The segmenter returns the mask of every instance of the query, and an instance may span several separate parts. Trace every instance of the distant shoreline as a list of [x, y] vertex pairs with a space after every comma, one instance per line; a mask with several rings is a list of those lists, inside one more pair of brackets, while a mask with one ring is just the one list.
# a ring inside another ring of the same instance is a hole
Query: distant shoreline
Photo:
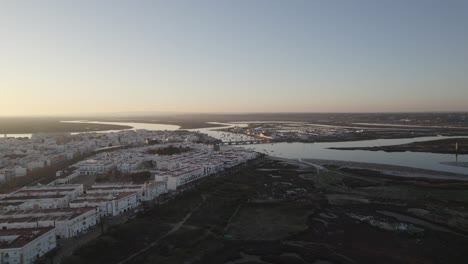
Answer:
[[211, 128], [222, 127], [225, 125], [215, 124], [214, 124], [210, 122], [201, 121], [179, 120], [170, 121], [164, 120], [158, 120], [136, 119], [90, 119], [91, 121], [102, 122], [114, 122], [129, 123], [127, 122], [135, 123], [158, 124], [171, 125], [175, 125], [179, 126], [181, 130], [188, 129], [194, 129]]
[[459, 143], [458, 144], [458, 154], [463, 155], [468, 153], [468, 138], [463, 138], [459, 138], [443, 139], [435, 140], [420, 142], [415, 142], [407, 144], [396, 145], [386, 146], [364, 147], [335, 147], [329, 149], [342, 150], [361, 150], [374, 151], [397, 152], [404, 152], [408, 151], [413, 152], [423, 152], [427, 153], [448, 154], [455, 154], [455, 144]]
[[[154, 121], [134, 119], [86, 119], [83, 123], [79, 122], [62, 122], [66, 119], [48, 118], [36, 118], [6, 119], [0, 118], [0, 136], [4, 134], [23, 134], [46, 133], [73, 133], [96, 132], [111, 130], [119, 130], [132, 129], [133, 127], [129, 125], [103, 124], [92, 122], [109, 122], [132, 123], [160, 124], [165, 125], [171, 125], [180, 126], [179, 130], [190, 129], [197, 129], [223, 127], [225, 125], [213, 124], [208, 122], [196, 121], [166, 121], [154, 120]], [[89, 124], [85, 122], [89, 120]]]
[[365, 169], [374, 171], [378, 171], [385, 174], [389, 176], [411, 178], [425, 178], [432, 179], [453, 180], [457, 180], [468, 181], [468, 175], [424, 169], [412, 167], [401, 166], [385, 164], [371, 163], [360, 162], [346, 161], [334, 160], [312, 159], [304, 159], [304, 161], [319, 165], [321, 166], [334, 164], [341, 167], [354, 168]]
[[0, 120], [0, 135], [7, 134], [23, 134], [46, 133], [71, 133], [96, 132], [110, 130], [118, 130], [131, 129], [131, 126], [115, 125], [104, 124], [82, 123], [63, 123], [58, 120], [31, 120], [20, 122], [5, 122], [2, 120]]

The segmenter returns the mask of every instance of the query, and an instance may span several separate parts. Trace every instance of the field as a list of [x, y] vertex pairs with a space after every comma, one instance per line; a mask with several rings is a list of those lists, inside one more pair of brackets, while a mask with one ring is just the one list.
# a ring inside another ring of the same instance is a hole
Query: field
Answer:
[[468, 187], [465, 182], [424, 179], [405, 179], [377, 176], [372, 176], [372, 171], [364, 174], [331, 163], [319, 170], [312, 166], [296, 161], [261, 158], [245, 166], [220, 175], [203, 178], [176, 194], [161, 198], [162, 204], [146, 204], [143, 211], [123, 224], [112, 228], [95, 240], [77, 251], [63, 263], [69, 264], [88, 263], [164, 263], [222, 264], [335, 263], [468, 263], [468, 227], [467, 195]]
[[[143, 115], [129, 114], [96, 117], [90, 116], [48, 117], [6, 117], [0, 118], [0, 134], [51, 132], [79, 132], [115, 129], [123, 129], [128, 127], [108, 125], [60, 123], [61, 120], [86, 120], [112, 122], [134, 122], [178, 125], [183, 129], [193, 129], [211, 127], [220, 127], [208, 122], [239, 122], [270, 121], [301, 122], [337, 126], [350, 126], [364, 129], [364, 133], [349, 136], [343, 140], [354, 140], [380, 138], [393, 138], [412, 137], [443, 134], [457, 136], [468, 135], [468, 120], [466, 113], [286, 113], [229, 114], [178, 114], [147, 114]], [[324, 137], [321, 141], [337, 141], [337, 139]]]
[[374, 151], [397, 152], [406, 152], [404, 151], [419, 152], [437, 153], [448, 154], [456, 154], [455, 147], [458, 142], [458, 154], [468, 154], [468, 138], [452, 138], [450, 139], [446, 139], [427, 141], [419, 142], [415, 142], [407, 144], [387, 146], [369, 147], [343, 148], [334, 148], [332, 149], [349, 150], [367, 150]]
[[227, 226], [226, 236], [232, 239], [241, 240], [276, 240], [307, 230], [306, 222], [309, 215], [313, 213], [315, 208], [310, 206], [304, 205], [273, 203], [264, 202], [266, 203], [251, 203], [241, 207], [239, 211], [231, 223]]
[[0, 134], [11, 134], [34, 133], [68, 132], [79, 132], [100, 131], [107, 130], [128, 129], [132, 127], [126, 126], [113, 125], [93, 124], [67, 123], [61, 123], [60, 120], [73, 120], [75, 119], [43, 118], [7, 118], [3, 117], [5, 118], [0, 118]]

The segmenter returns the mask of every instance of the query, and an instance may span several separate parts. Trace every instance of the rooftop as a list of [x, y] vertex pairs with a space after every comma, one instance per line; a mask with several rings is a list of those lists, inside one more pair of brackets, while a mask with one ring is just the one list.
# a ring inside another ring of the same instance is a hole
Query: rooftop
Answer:
[[9, 248], [21, 248], [38, 238], [47, 233], [56, 227], [45, 227], [43, 228], [34, 228], [18, 229], [14, 229], [0, 230], [0, 249]]

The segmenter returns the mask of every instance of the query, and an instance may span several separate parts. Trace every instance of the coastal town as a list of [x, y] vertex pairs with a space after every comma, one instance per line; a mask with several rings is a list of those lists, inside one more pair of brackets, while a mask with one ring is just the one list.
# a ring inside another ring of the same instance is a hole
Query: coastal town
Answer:
[[0, 264], [400, 264], [468, 264], [468, 1], [299, 1], [262, 0], [240, 1], [108, 1], [0, 0], [0, 144]]
[[[0, 138], [0, 180], [5, 184], [10, 184], [11, 190], [0, 195], [0, 263], [33, 263], [43, 256], [59, 250], [63, 241], [81, 236], [97, 228], [102, 221], [140, 210], [144, 202], [160, 202], [158, 198], [167, 193], [175, 195], [182, 188], [199, 179], [240, 165], [257, 157], [258, 153], [242, 148], [227, 146], [220, 146], [218, 141], [204, 134], [184, 131], [165, 131], [131, 130], [112, 133], [86, 133], [73, 135], [69, 133], [35, 134], [30, 138]], [[59, 168], [52, 177], [42, 178], [25, 186], [15, 186], [17, 181], [48, 168]]]
[[342, 118], [342, 119], [332, 117], [321, 120], [312, 122], [300, 121], [258, 121], [246, 122], [226, 128], [220, 130], [227, 133], [245, 136], [269, 142], [302, 142], [306, 143], [323, 142], [335, 142], [378, 139], [407, 138], [444, 135], [442, 136], [461, 136], [466, 135], [468, 128], [455, 123], [457, 126], [450, 126], [432, 125], [437, 123], [428, 123], [421, 125], [417, 119], [400, 119], [391, 124], [381, 123], [381, 124], [357, 122], [350, 117], [349, 119]]

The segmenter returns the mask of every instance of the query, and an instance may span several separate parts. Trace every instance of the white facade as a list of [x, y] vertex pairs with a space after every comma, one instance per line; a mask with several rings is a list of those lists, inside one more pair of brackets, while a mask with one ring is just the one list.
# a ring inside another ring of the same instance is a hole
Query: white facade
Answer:
[[112, 170], [112, 169], [116, 167], [114, 162], [108, 161], [89, 160], [85, 160], [87, 161], [80, 162], [76, 165], [79, 166], [79, 171], [81, 175], [93, 175], [105, 173]]
[[71, 200], [75, 199], [79, 196], [83, 194], [84, 189], [82, 184], [64, 184], [59, 186], [49, 185], [44, 185], [26, 186], [18, 190], [7, 195], [9, 197], [15, 197], [36, 196], [42, 196], [61, 195], [65, 195]]
[[67, 176], [66, 177], [57, 179], [50, 184], [48, 185], [56, 185], [69, 184], [73, 182], [81, 175], [79, 171], [76, 171]]
[[65, 238], [72, 237], [85, 232], [96, 225], [98, 221], [98, 215], [96, 209], [91, 207], [85, 208], [77, 208], [73, 209], [67, 208], [63, 209], [27, 210], [11, 212], [4, 212], [0, 214], [0, 229], [4, 230], [13, 229], [18, 229], [44, 227], [55, 227], [57, 238]]
[[21, 177], [26, 175], [27, 173], [27, 169], [23, 167], [19, 166], [16, 166], [14, 169], [14, 173], [16, 177]]
[[0, 207], [5, 210], [16, 210], [39, 209], [58, 208], [62, 208], [67, 207], [70, 200], [66, 195], [55, 195], [51, 196], [40, 196], [18, 197], [5, 197], [0, 200]]
[[142, 162], [142, 160], [135, 160], [133, 161], [129, 161], [119, 162], [116, 166], [117, 168], [120, 172], [127, 173], [135, 171], [141, 166]]
[[83, 193], [83, 184], [73, 184], [71, 185], [43, 185], [27, 186], [20, 189], [5, 196], [0, 199], [0, 206], [7, 210], [45, 209], [50, 208], [61, 208], [68, 207], [68, 203], [76, 198]]
[[114, 216], [118, 215], [122, 213], [130, 210], [134, 208], [140, 204], [138, 200], [136, 191], [131, 193], [104, 194], [86, 194], [82, 196], [78, 199], [70, 203], [70, 208], [93, 207], [97, 208], [97, 212], [99, 215], [99, 217]]
[[146, 200], [151, 200], [161, 195], [162, 194], [167, 192], [167, 183], [165, 182], [153, 182], [151, 183], [150, 183], [147, 189], [147, 194]]
[[155, 181], [162, 181], [167, 183], [167, 190], [176, 190], [178, 186], [180, 186], [190, 182], [198, 179], [207, 175], [204, 173], [204, 169], [200, 167], [188, 167], [168, 172], [164, 172], [160, 174], [155, 174]]
[[214, 151], [201, 148], [196, 151], [157, 161], [157, 166], [160, 170], [155, 172], [155, 182], [167, 182], [167, 190], [175, 190], [180, 186], [198, 179], [205, 176], [216, 173], [226, 168], [232, 167], [257, 157], [257, 153], [253, 151], [237, 148], [230, 148], [226, 150], [213, 152]]
[[33, 228], [35, 229], [0, 230], [0, 263], [5, 264], [32, 264], [39, 258], [56, 247], [56, 243], [55, 228]]
[[158, 196], [166, 191], [166, 184], [163, 182], [151, 182], [147, 183], [140, 184], [124, 183], [106, 183], [94, 184], [91, 188], [86, 191], [87, 194], [113, 194], [133, 192], [137, 192], [137, 199], [139, 202], [152, 200]]

